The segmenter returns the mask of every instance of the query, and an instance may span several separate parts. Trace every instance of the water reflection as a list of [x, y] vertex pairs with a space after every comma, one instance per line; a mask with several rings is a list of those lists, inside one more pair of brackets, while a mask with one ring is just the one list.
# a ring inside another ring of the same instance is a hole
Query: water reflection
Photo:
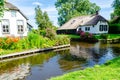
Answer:
[[[72, 42], [71, 45], [70, 53], [73, 55], [77, 56], [81, 58], [81, 57], [86, 59], [87, 60], [85, 64], [83, 64], [84, 67], [88, 67], [93, 66], [96, 64], [102, 64], [109, 60], [113, 59], [114, 57], [119, 56], [120, 51], [120, 47], [118, 43], [117, 45], [115, 44], [103, 44], [99, 43], [93, 44], [84, 43], [80, 42], [82, 43]], [[115, 47], [116, 45], [117, 47], [118, 48]], [[118, 50], [115, 50], [116, 49]]]
[[9, 61], [4, 62], [0, 62], [0, 80], [6, 80], [2, 78], [5, 76], [7, 76], [6, 79], [13, 80], [10, 75], [12, 74], [16, 75], [15, 79], [18, 78], [19, 78], [19, 74], [16, 73], [18, 72], [22, 72], [23, 76], [21, 77], [20, 75], [20, 79], [21, 78], [25, 78], [21, 80], [45, 80], [51, 77], [52, 77], [64, 74], [65, 73], [77, 70], [84, 69], [84, 68], [94, 66], [96, 64], [102, 64], [106, 62], [106, 61], [111, 59], [115, 57], [120, 55], [120, 45], [118, 44], [111, 44], [113, 45], [107, 44], [103, 44], [99, 43], [93, 44], [73, 42], [72, 41], [70, 49], [63, 50], [57, 51], [47, 52], [39, 54], [40, 53], [32, 55], [31, 55], [24, 58], [21, 58]]

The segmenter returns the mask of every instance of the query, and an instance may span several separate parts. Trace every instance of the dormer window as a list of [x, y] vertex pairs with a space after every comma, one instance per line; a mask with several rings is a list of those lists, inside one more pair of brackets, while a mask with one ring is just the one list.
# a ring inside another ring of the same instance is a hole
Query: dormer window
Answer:
[[77, 20], [74, 20], [70, 23], [72, 24]]
[[11, 17], [16, 17], [16, 11], [12, 10], [11, 13]]

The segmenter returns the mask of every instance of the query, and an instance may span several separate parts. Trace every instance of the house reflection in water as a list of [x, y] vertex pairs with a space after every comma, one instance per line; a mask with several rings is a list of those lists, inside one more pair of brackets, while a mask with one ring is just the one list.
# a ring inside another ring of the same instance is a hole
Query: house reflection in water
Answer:
[[0, 73], [0, 80], [22, 80], [27, 76], [30, 71], [30, 67], [28, 63], [24, 64], [22, 64], [18, 66], [14, 67], [8, 71], [4, 71], [1, 75]]
[[86, 59], [86, 64], [83, 65], [87, 67], [90, 66], [88, 67], [93, 66], [96, 64], [101, 64], [105, 63], [106, 59], [107, 60], [113, 59], [115, 55], [114, 56], [113, 51], [111, 47], [110, 46], [110, 45], [98, 43], [94, 44], [86, 43], [82, 42], [78, 43], [79, 42], [73, 42], [72, 44], [71, 42], [71, 47], [70, 52], [71, 54], [77, 56], [77, 57]]

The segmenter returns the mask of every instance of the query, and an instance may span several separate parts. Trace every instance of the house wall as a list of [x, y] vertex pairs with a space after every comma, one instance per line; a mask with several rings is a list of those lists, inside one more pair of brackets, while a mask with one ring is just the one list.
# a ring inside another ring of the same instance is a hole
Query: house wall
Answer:
[[[28, 31], [27, 26], [27, 21], [25, 17], [23, 17], [23, 15], [18, 11], [16, 11], [16, 17], [12, 17], [11, 14], [11, 10], [7, 11], [6, 12], [5, 10], [4, 15], [1, 20], [4, 19], [10, 20], [9, 21], [9, 27], [10, 33], [8, 34], [3, 34], [2, 31], [2, 24], [0, 21], [0, 37], [13, 36], [27, 36]], [[19, 34], [18, 31], [17, 24], [17, 20], [23, 20], [24, 29], [24, 33], [23, 34]]]
[[[98, 25], [86, 26], [81, 26], [77, 28], [77, 32], [79, 29], [80, 27], [82, 31], [87, 32], [94, 34], [99, 34], [108, 33], [109, 27], [108, 23], [106, 22], [99, 21], [97, 24]], [[99, 27], [100, 29], [100, 25], [107, 25], [107, 31], [100, 31]], [[88, 31], [85, 30], [85, 27], [90, 27], [90, 30]]]
[[76, 34], [76, 29], [73, 29], [69, 30], [57, 30], [56, 33], [59, 34]]

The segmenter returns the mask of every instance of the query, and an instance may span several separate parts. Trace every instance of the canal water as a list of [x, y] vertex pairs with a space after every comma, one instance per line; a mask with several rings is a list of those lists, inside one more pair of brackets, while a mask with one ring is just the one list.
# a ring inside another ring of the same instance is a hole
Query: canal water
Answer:
[[97, 64], [101, 65], [102, 64], [109, 60], [110, 60], [120, 55], [120, 44], [105, 44], [97, 43], [93, 44], [81, 42], [80, 43], [76, 42], [72, 42], [71, 45], [71, 47], [67, 49], [60, 50], [48, 52], [40, 53], [27, 56], [14, 59], [10, 60], [5, 60], [7, 61], [0, 62], [0, 80], [12, 80], [16, 79], [21, 80], [46, 80], [52, 77], [58, 76], [69, 72], [85, 69], [87, 67], [92, 67]]

